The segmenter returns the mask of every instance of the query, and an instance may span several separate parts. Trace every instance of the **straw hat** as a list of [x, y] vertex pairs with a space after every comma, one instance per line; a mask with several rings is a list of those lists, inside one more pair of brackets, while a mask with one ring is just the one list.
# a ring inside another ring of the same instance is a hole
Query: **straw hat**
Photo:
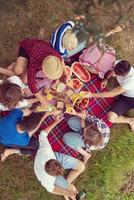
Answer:
[[71, 32], [66, 32], [64, 36], [63, 37], [62, 44], [63, 42], [63, 47], [68, 50], [72, 50], [76, 48], [78, 44], [78, 42], [77, 38], [75, 34]]
[[43, 73], [50, 79], [53, 80], [58, 79], [62, 76], [63, 72], [63, 67], [62, 63], [57, 57], [50, 55], [51, 56], [47, 56], [43, 61], [42, 65], [42, 69]]

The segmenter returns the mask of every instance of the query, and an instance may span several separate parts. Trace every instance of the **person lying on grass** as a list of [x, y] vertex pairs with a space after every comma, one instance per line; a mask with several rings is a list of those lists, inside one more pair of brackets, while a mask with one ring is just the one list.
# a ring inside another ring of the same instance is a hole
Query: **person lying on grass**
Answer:
[[108, 81], [112, 76], [117, 78], [117, 80], [119, 84], [119, 86], [115, 88], [111, 91], [107, 92], [95, 93], [88, 92], [86, 96], [92, 98], [105, 98], [119, 96], [115, 102], [111, 109], [108, 113], [108, 120], [113, 123], [125, 123], [129, 124], [132, 131], [133, 133], [134, 131], [134, 117], [126, 117], [122, 115], [128, 111], [134, 108], [134, 69], [132, 65], [126, 60], [120, 60], [115, 62], [115, 66], [113, 71], [109, 71], [106, 75], [104, 79], [101, 83], [101, 87], [103, 88], [107, 86]]
[[66, 144], [70, 147], [79, 152], [83, 157], [83, 160], [85, 164], [91, 156], [90, 152], [93, 150], [100, 150], [104, 148], [108, 142], [109, 140], [110, 134], [110, 130], [108, 126], [101, 120], [94, 116], [84, 113], [78, 113], [72, 108], [70, 112], [67, 113], [75, 116], [68, 119], [68, 124], [72, 131], [70, 131], [64, 134], [63, 139], [64, 143]]
[[46, 113], [43, 116], [39, 113], [32, 113], [32, 111], [28, 109], [23, 110], [17, 109], [15, 109], [11, 111], [7, 116], [0, 118], [0, 144], [4, 145], [5, 149], [6, 148], [4, 152], [1, 156], [1, 160], [4, 161], [7, 157], [13, 153], [13, 150], [11, 149], [7, 149], [11, 146], [16, 145], [22, 147], [24, 147], [28, 145], [33, 134], [38, 130], [45, 119], [50, 115], [59, 113], [59, 111], [52, 112]]
[[[66, 200], [69, 200], [70, 197], [72, 200], [76, 200], [77, 189], [76, 188], [72, 183], [85, 169], [85, 163], [77, 159], [62, 153], [57, 152], [53, 152], [53, 151], [47, 137], [51, 130], [61, 122], [63, 118], [59, 118], [59, 116], [57, 116], [54, 122], [39, 134], [39, 142], [38, 140], [34, 141], [34, 142], [33, 146], [37, 148], [37, 152], [35, 157], [34, 166], [34, 171], [37, 178], [40, 182], [41, 184], [48, 192], [59, 195], [64, 196]], [[30, 150], [26, 151], [27, 150], [17, 149], [12, 149], [13, 153], [23, 154], [24, 153], [26, 154], [27, 152], [30, 153]], [[70, 169], [70, 171], [66, 178], [65, 179], [63, 174], [66, 169]], [[32, 154], [32, 149], [31, 152]]]

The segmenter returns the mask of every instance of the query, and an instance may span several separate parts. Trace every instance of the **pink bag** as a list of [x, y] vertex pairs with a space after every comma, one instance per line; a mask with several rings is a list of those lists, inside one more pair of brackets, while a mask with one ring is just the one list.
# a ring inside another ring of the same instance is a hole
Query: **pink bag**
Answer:
[[115, 50], [112, 48], [108, 46], [107, 46], [100, 44], [103, 46], [100, 46], [96, 44], [95, 44], [84, 50], [83, 51], [79, 58], [79, 62], [84, 65], [85, 65], [87, 69], [91, 72], [99, 75], [101, 77], [99, 78], [104, 78], [105, 73], [111, 69], [112, 69], [115, 61], [116, 60], [115, 55]]

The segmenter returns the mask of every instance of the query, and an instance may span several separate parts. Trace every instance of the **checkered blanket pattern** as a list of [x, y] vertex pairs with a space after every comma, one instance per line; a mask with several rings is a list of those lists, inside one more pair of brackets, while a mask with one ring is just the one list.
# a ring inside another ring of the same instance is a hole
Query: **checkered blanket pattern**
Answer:
[[[64, 134], [70, 130], [67, 124], [67, 120], [70, 116], [69, 115], [65, 115], [65, 117], [63, 121], [57, 126], [52, 130], [48, 137], [49, 139], [49, 141], [54, 151], [55, 151], [67, 154], [71, 156], [76, 157], [78, 156], [78, 152], [75, 151], [65, 144], [64, 145], [63, 138], [62, 140]], [[90, 115], [94, 115], [98, 118], [103, 120], [110, 128], [112, 125], [107, 119], [107, 113], [110, 109], [113, 102], [113, 98], [102, 98], [96, 99], [92, 98], [91, 100], [90, 98], [89, 104], [87, 110]], [[99, 78], [95, 75], [93, 75], [91, 79], [88, 83], [86, 83], [82, 89], [82, 90], [94, 92], [94, 93], [99, 92], [101, 91]], [[51, 117], [48, 117], [44, 122], [41, 127], [41, 131], [42, 130], [54, 121], [53, 120]], [[8, 112], [6, 111], [0, 113], [1, 116], [5, 116]], [[39, 130], [36, 135], [38, 137], [40, 130]], [[105, 91], [107, 91], [107, 89], [102, 90]]]
[[[51, 144], [54, 151], [56, 151], [64, 153], [74, 157], [76, 157], [78, 156], [78, 152], [77, 152], [66, 145], [64, 144], [62, 139], [64, 134], [70, 130], [67, 124], [67, 120], [70, 116], [69, 115], [65, 115], [65, 119], [56, 127], [51, 132], [48, 137], [49, 139], [50, 144]], [[96, 99], [92, 98], [89, 103], [88, 108], [87, 110], [89, 114], [94, 115], [100, 119], [102, 119], [110, 128], [112, 125], [107, 119], [107, 113], [110, 109], [113, 102], [113, 98], [102, 98]], [[93, 75], [91, 79], [88, 83], [86, 83], [82, 89], [83, 90], [94, 92], [99, 92], [101, 91], [100, 87], [100, 83], [99, 78], [95, 75]], [[41, 129], [45, 128], [48, 124], [52, 122], [52, 119], [50, 118], [49, 117], [41, 127]], [[107, 89], [102, 90], [105, 91], [107, 91]]]

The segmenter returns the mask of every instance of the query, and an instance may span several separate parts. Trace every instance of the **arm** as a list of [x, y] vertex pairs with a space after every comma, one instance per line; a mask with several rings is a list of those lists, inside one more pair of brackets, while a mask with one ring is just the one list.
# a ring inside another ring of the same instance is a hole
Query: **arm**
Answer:
[[80, 147], [79, 152], [83, 157], [83, 162], [86, 164], [88, 160], [91, 156], [91, 154], [87, 152], [87, 151], [82, 148], [81, 149]]
[[54, 127], [55, 129], [55, 125], [56, 126], [64, 119], [62, 118], [60, 119], [55, 121], [45, 129], [44, 130], [47, 134], [47, 135], [51, 132]]
[[[52, 111], [54, 112], [49, 112], [44, 114], [40, 121], [38, 125], [33, 131], [29, 132], [29, 135], [32, 136], [40, 127], [43, 122], [48, 116], [53, 115], [58, 115], [60, 111]], [[44, 130], [47, 134], [48, 135], [51, 130], [63, 119], [59, 119], [61, 120], [57, 120], [49, 126]]]
[[[74, 108], [73, 107], [69, 107], [69, 109], [66, 109], [65, 113], [72, 115], [78, 116], [79, 117], [83, 119], [84, 121], [86, 117], [86, 115], [87, 114], [83, 113], [76, 112]], [[88, 95], [88, 93], [85, 94]]]
[[109, 70], [106, 74], [104, 78], [105, 79], [109, 79], [113, 76], [114, 72], [114, 70]]
[[108, 80], [114, 75], [114, 71], [113, 70], [109, 70], [106, 74], [103, 80], [102, 80], [100, 84], [102, 89], [106, 87], [108, 83]]
[[62, 189], [61, 187], [55, 186], [53, 192], [51, 193], [64, 196], [66, 200], [66, 196], [68, 200], [69, 199], [71, 198], [72, 200], [76, 200], [76, 196], [77, 192], [76, 188], [74, 188], [74, 185], [69, 184], [68, 188], [66, 189]]
[[35, 129], [30, 132], [29, 133], [30, 138], [40, 127], [44, 120], [48, 117], [48, 113], [45, 113], [41, 119], [38, 125]]
[[86, 126], [85, 121], [85, 120], [81, 118], [81, 128], [85, 128], [85, 124]]
[[54, 194], [65, 196], [70, 196], [70, 191], [62, 189], [61, 187], [55, 186], [53, 191], [53, 195]]
[[28, 106], [31, 106], [35, 103], [39, 101], [37, 98], [33, 98], [31, 99], [27, 99], [28, 103]]
[[23, 113], [23, 116], [27, 116], [31, 114], [33, 111], [29, 109], [22, 109]]
[[0, 72], [1, 74], [6, 76], [9, 77], [15, 75], [11, 70], [6, 69], [2, 67], [0, 67]]
[[124, 91], [125, 93], [125, 89], [123, 87], [119, 86], [115, 88], [111, 91], [98, 93], [92, 93], [88, 92], [90, 93], [87, 92], [86, 97], [91, 98], [91, 97], [96, 98], [107, 98], [114, 97], [118, 95], [123, 93]]
[[47, 106], [48, 105], [46, 97], [44, 96], [39, 92], [35, 94], [34, 94], [38, 100], [41, 104], [43, 106]]

